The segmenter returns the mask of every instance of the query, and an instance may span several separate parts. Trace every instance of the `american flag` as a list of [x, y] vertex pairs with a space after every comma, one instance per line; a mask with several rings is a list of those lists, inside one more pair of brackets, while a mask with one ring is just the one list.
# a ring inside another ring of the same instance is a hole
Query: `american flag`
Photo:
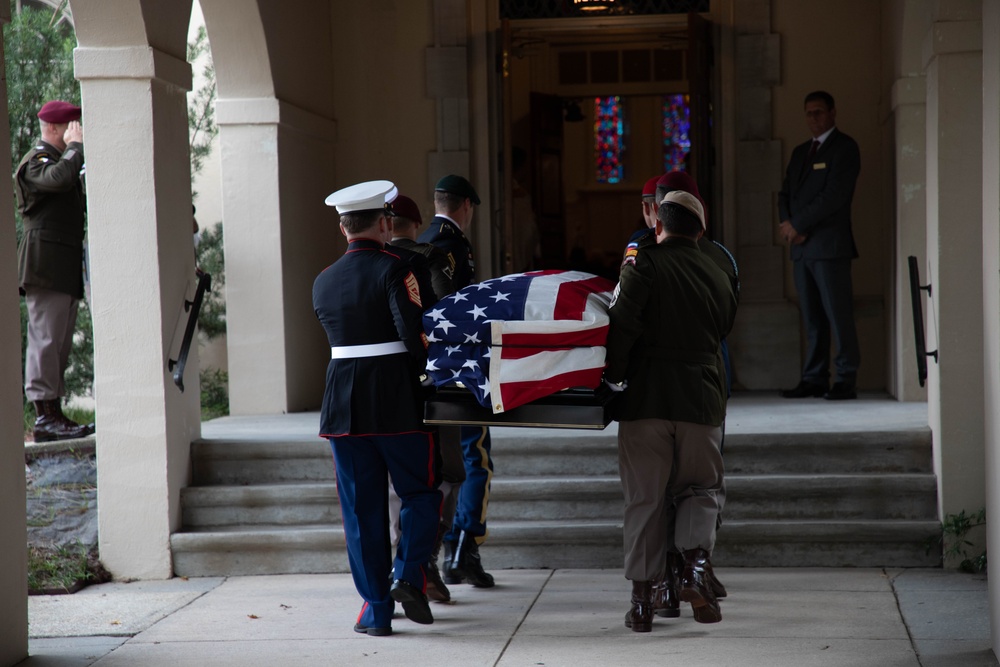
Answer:
[[443, 299], [424, 313], [423, 324], [429, 342], [427, 372], [437, 386], [460, 383], [472, 392], [480, 404], [497, 414], [570, 387], [596, 388], [600, 384], [605, 362], [605, 345], [609, 322], [608, 311], [614, 284], [606, 279], [587, 273], [572, 271], [536, 271], [510, 275], [473, 284]]

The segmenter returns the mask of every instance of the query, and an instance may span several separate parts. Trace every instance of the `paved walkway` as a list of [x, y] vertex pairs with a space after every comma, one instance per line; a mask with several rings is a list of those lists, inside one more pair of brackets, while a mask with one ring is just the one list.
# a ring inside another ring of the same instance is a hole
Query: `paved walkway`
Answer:
[[392, 637], [374, 638], [351, 631], [360, 603], [349, 574], [285, 575], [103, 584], [69, 596], [29, 598], [30, 653], [24, 667], [115, 667], [404, 665], [409, 666], [557, 666], [673, 664], [694, 667], [982, 667], [998, 665], [990, 647], [986, 577], [939, 570], [823, 569], [717, 569], [731, 594], [723, 603], [723, 622], [712, 625], [695, 624], [686, 604], [680, 619], [655, 619], [652, 633], [636, 634], [622, 626], [630, 588], [618, 570], [495, 570], [498, 586], [490, 591], [456, 585], [452, 604], [432, 603], [436, 623], [421, 627], [397, 615]]

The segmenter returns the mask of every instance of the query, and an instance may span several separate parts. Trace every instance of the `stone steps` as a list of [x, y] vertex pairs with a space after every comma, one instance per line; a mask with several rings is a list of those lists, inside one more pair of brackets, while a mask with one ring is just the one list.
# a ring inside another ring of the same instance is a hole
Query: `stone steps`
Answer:
[[[727, 500], [715, 555], [715, 562], [729, 566], [933, 566], [939, 563], [939, 553], [926, 553], [925, 541], [939, 531], [929, 429], [905, 429], [897, 431], [833, 433], [734, 434], [726, 437]], [[322, 441], [275, 442], [216, 439], [193, 443], [193, 485], [182, 491], [183, 529], [171, 537], [176, 574], [189, 576], [344, 571], [348, 569], [330, 445]], [[495, 468], [490, 507], [490, 537], [481, 550], [487, 568], [594, 567], [622, 567], [621, 521], [623, 502], [617, 471], [617, 445], [614, 433], [497, 428], [493, 433]]]

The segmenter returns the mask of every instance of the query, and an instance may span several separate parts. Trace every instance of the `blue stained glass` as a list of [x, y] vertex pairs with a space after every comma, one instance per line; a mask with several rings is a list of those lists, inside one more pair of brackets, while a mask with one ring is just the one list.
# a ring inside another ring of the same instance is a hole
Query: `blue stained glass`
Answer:
[[620, 183], [624, 177], [623, 158], [624, 146], [623, 142], [624, 126], [621, 99], [617, 96], [595, 98], [594, 105], [595, 123], [594, 127], [596, 170], [596, 179], [598, 183]]
[[663, 122], [663, 163], [665, 172], [686, 170], [686, 158], [691, 149], [690, 136], [690, 119], [689, 96], [681, 94], [664, 96], [662, 108]]

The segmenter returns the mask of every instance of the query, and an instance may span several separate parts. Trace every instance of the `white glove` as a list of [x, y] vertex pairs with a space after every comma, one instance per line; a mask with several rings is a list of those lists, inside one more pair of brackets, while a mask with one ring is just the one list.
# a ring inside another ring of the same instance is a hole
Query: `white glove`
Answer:
[[613, 383], [606, 378], [604, 380], [605, 385], [613, 392], [621, 392], [627, 389], [628, 384], [626, 379], [619, 383]]
[[427, 374], [423, 374], [419, 376], [419, 381], [421, 386], [427, 388], [425, 387], [430, 387], [434, 385], [433, 379]]

